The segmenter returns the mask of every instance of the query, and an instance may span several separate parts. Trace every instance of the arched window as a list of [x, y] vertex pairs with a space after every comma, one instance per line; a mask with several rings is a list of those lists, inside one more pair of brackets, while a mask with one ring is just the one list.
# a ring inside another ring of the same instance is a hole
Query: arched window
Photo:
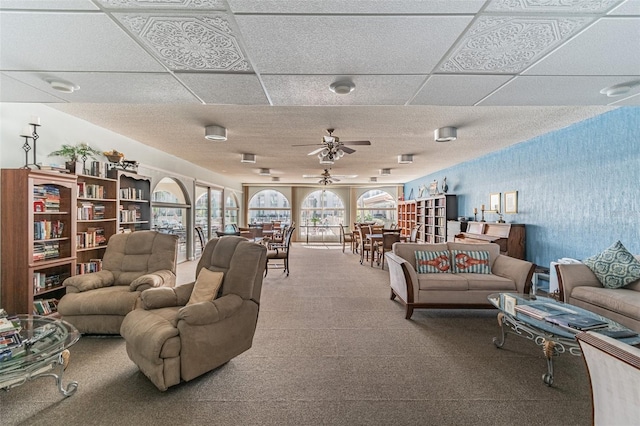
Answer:
[[397, 223], [396, 214], [397, 216], [397, 207], [395, 198], [387, 192], [382, 190], [369, 190], [360, 196], [357, 201], [357, 205], [356, 218], [357, 222], [373, 222], [387, 226]]
[[153, 219], [152, 228], [161, 232], [179, 235], [179, 241], [178, 261], [183, 261], [187, 259], [187, 243], [188, 213], [189, 206], [184, 190], [179, 182], [171, 178], [163, 178], [154, 189], [151, 200], [152, 214]]
[[253, 224], [258, 223], [263, 223], [275, 221], [279, 221], [283, 223], [290, 223], [291, 213], [291, 209], [289, 201], [281, 192], [271, 189], [258, 191], [249, 201], [248, 214], [248, 221]]
[[340, 224], [344, 224], [345, 218], [345, 210], [343, 200], [336, 194], [329, 190], [318, 190], [311, 193], [303, 200], [301, 208], [301, 237], [305, 238], [307, 242], [316, 241], [322, 241], [327, 242], [340, 240]]

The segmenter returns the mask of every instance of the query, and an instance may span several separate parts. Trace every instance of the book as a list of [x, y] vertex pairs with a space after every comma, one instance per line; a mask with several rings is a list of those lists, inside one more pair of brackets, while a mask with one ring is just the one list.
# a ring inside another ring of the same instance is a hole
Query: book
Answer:
[[600, 328], [607, 327], [608, 323], [604, 321], [584, 315], [576, 314], [569, 314], [565, 313], [565, 314], [546, 316], [545, 320], [551, 323], [567, 328], [577, 330], [590, 330]]
[[536, 319], [541, 320], [549, 316], [554, 315], [558, 315], [570, 313], [575, 313], [575, 312], [566, 310], [555, 305], [550, 303], [532, 303], [530, 304], [526, 304], [516, 305], [515, 310], [520, 313], [524, 314]]

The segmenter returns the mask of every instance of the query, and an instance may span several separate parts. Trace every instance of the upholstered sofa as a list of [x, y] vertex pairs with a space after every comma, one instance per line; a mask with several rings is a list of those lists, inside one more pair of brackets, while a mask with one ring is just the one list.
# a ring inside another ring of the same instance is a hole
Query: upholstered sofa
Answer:
[[[505, 292], [529, 293], [533, 272], [536, 266], [530, 262], [506, 256], [501, 254], [499, 245], [493, 243], [481, 244], [472, 244], [450, 242], [438, 244], [408, 243], [395, 243], [391, 252], [386, 254], [390, 275], [391, 299], [399, 298], [406, 308], [405, 319], [410, 319], [415, 308], [493, 308], [487, 298], [491, 293]], [[427, 260], [416, 261], [416, 252], [422, 252], [421, 256]], [[480, 270], [473, 265], [481, 265]], [[462, 271], [479, 271], [483, 272], [464, 272]]]
[[[207, 244], [196, 268], [197, 281], [172, 288], [154, 288], [143, 291], [140, 295], [140, 309], [135, 309], [127, 315], [122, 324], [121, 333], [126, 342], [126, 350], [129, 357], [160, 391], [184, 381], [189, 381], [222, 365], [251, 347], [257, 323], [261, 290], [266, 263], [266, 247], [239, 236], [226, 236], [211, 239]], [[216, 283], [211, 283], [211, 275], [217, 276]]]
[[[605, 288], [591, 269], [586, 264], [556, 264], [556, 269], [561, 300], [567, 303], [578, 306], [613, 320], [635, 331], [640, 333], [640, 280], [635, 281], [620, 288]], [[635, 256], [636, 259], [640, 260], [640, 256]]]
[[101, 271], [68, 277], [63, 284], [66, 288], [66, 293], [61, 299], [58, 305], [58, 311], [63, 319], [74, 325], [81, 333], [98, 334], [119, 334], [122, 322], [127, 314], [136, 308], [139, 296], [143, 290], [153, 287], [174, 287], [176, 279], [178, 236], [160, 233], [155, 231], [137, 231], [132, 233], [116, 234], [110, 237], [103, 259]]

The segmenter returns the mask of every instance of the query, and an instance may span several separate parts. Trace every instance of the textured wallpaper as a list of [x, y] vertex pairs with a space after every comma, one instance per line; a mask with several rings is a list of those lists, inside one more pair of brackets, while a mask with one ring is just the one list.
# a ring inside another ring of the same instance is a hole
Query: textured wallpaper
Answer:
[[[521, 143], [500, 151], [412, 181], [405, 185], [405, 194], [418, 193], [418, 187], [437, 179], [440, 183], [446, 175], [450, 193], [458, 194], [458, 216], [473, 217], [473, 208], [485, 204], [488, 209], [490, 193], [499, 193], [504, 207], [504, 192], [517, 191], [518, 213], [503, 215], [506, 222], [527, 224], [526, 259], [548, 267], [550, 261], [563, 257], [584, 258], [598, 253], [619, 239], [633, 254], [640, 254], [640, 107], [624, 107]], [[487, 221], [497, 221], [497, 214], [489, 213], [484, 215]]]

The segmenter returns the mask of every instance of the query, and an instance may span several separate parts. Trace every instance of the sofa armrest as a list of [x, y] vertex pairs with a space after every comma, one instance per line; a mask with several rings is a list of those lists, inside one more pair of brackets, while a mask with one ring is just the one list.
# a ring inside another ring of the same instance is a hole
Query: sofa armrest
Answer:
[[578, 286], [603, 287], [599, 280], [589, 267], [584, 264], [555, 264], [558, 279], [558, 283], [560, 294], [560, 299], [565, 302], [569, 301], [573, 289]]
[[174, 306], [184, 306], [188, 302], [195, 283], [190, 283], [173, 288], [171, 287], [163, 287], [151, 288], [143, 291], [140, 295], [141, 307], [146, 310], [156, 309]]
[[418, 290], [418, 279], [417, 274], [411, 263], [402, 257], [392, 252], [386, 252], [385, 257], [388, 264], [390, 276], [390, 284], [395, 293], [407, 303], [414, 303], [414, 294], [417, 294]]
[[243, 302], [242, 298], [235, 294], [228, 294], [224, 296], [209, 302], [200, 302], [182, 307], [178, 312], [178, 319], [183, 320], [190, 325], [204, 325], [218, 322], [233, 315], [239, 309]]
[[115, 278], [111, 271], [105, 270], [97, 272], [72, 276], [64, 280], [63, 284], [66, 288], [66, 293], [77, 293], [113, 285]]
[[511, 279], [515, 282], [518, 293], [527, 294], [530, 292], [531, 284], [531, 280], [536, 266], [532, 263], [524, 260], [518, 259], [504, 255], [498, 255], [492, 267], [492, 273], [502, 277]]
[[150, 288], [159, 287], [175, 287], [176, 276], [171, 270], [159, 270], [154, 272], [145, 274], [137, 278], [130, 283], [130, 291], [143, 291]]

